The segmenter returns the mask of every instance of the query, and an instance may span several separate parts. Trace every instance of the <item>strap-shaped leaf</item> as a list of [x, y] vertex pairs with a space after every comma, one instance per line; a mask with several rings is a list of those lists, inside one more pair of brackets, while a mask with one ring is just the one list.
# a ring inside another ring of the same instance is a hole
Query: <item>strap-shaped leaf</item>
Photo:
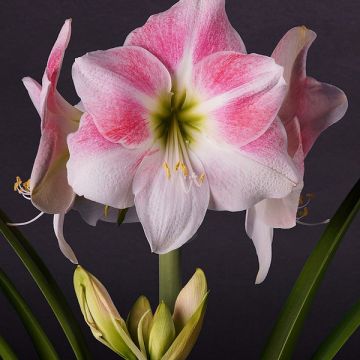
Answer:
[[20, 293], [19, 293], [14, 285], [5, 273], [0, 268], [0, 288], [11, 304], [19, 316], [31, 339], [40, 359], [49, 360], [58, 360], [59, 358], [51, 342], [42, 328], [40, 324]]
[[0, 210], [0, 231], [23, 263], [31, 275], [47, 301], [60, 324], [78, 360], [87, 360], [92, 358], [87, 346], [79, 325], [74, 316], [61, 290], [48, 269], [42, 260], [27, 240], [16, 227], [8, 227], [9, 220]]
[[1, 335], [0, 338], [0, 358], [4, 360], [18, 360], [18, 358], [17, 356], [11, 347], [7, 342]]
[[329, 360], [333, 359], [338, 352], [343, 346], [355, 331], [359, 328], [360, 324], [360, 299], [350, 310], [336, 327], [332, 331], [326, 339], [322, 343], [318, 349], [313, 357], [313, 360]]
[[352, 221], [360, 208], [360, 179], [343, 202], [326, 228], [320, 240], [307, 260], [285, 304], [272, 332], [263, 352], [261, 359], [268, 360], [279, 360], [290, 359], [312, 302], [327, 269], [343, 237]]

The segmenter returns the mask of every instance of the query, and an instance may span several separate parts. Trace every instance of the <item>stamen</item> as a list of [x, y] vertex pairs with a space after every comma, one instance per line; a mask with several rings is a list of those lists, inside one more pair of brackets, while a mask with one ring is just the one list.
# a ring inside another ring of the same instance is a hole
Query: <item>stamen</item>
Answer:
[[25, 182], [24, 183], [18, 175], [14, 184], [13, 189], [27, 199], [30, 199], [31, 197], [30, 183], [30, 179]]
[[109, 213], [109, 210], [110, 206], [109, 205], [105, 205], [104, 208], [104, 214], [105, 218], [108, 217]]
[[41, 217], [43, 214], [44, 216], [44, 212], [40, 212], [39, 214], [32, 219], [28, 221], [20, 223], [7, 223], [8, 226], [13, 227], [18, 226], [22, 226], [27, 225], [35, 221]]
[[[296, 221], [297, 224], [299, 224], [307, 226], [316, 226], [326, 224], [330, 222], [330, 218], [323, 221], [314, 223], [310, 223], [301, 221], [301, 219], [302, 219], [308, 216], [309, 212], [308, 206], [313, 198], [315, 197], [315, 193], [307, 193], [305, 196], [301, 195], [299, 199], [299, 203]], [[305, 198], [307, 199], [305, 202]]]
[[205, 173], [202, 173], [199, 177], [198, 179], [201, 184], [204, 182], [205, 178]]
[[166, 176], [169, 180], [171, 178], [171, 174], [170, 169], [166, 161], [165, 160], [163, 164], [163, 168], [165, 171]]

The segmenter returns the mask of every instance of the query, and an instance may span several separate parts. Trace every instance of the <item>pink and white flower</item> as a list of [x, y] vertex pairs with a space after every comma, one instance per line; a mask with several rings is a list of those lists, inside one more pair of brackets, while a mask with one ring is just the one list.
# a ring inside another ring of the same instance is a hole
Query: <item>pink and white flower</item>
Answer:
[[[272, 55], [278, 65], [284, 66], [284, 77], [289, 86], [286, 96], [278, 115], [285, 127], [288, 139], [288, 152], [302, 180], [304, 172], [304, 160], [317, 138], [326, 128], [340, 120], [344, 116], [348, 105], [346, 96], [341, 90], [334, 86], [320, 82], [306, 75], [306, 61], [308, 50], [317, 35], [313, 32], [304, 27], [295, 27], [287, 32], [275, 49]], [[255, 283], [260, 283], [265, 279], [271, 263], [272, 251], [273, 228], [290, 228], [295, 226], [300, 194], [303, 187], [303, 180], [289, 194], [281, 199], [265, 199], [248, 210], [246, 220], [246, 230], [249, 236], [253, 240], [259, 260], [259, 271]]]
[[68, 136], [70, 158], [67, 164], [69, 182], [75, 193], [93, 201], [119, 209], [135, 207], [153, 252], [164, 253], [179, 247], [192, 237], [202, 222], [207, 209], [237, 211], [247, 209], [265, 198], [281, 198], [289, 194], [298, 183], [298, 174], [287, 152], [287, 141], [284, 126], [276, 117], [284, 98], [286, 91], [282, 68], [271, 58], [253, 54], [247, 55], [242, 40], [229, 23], [225, 10], [225, 0], [181, 0], [169, 10], [149, 18], [146, 24], [129, 34], [123, 47], [89, 53], [75, 61], [73, 68], [73, 80], [85, 110], [77, 132]]

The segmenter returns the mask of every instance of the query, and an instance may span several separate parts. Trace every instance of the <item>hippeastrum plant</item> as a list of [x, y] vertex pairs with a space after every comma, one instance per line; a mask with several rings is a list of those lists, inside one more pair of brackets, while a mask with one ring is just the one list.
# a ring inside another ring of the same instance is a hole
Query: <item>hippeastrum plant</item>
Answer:
[[[276, 47], [272, 55], [276, 63], [284, 67], [284, 78], [288, 85], [286, 96], [278, 114], [286, 130], [288, 142], [288, 153], [302, 178], [304, 173], [304, 160], [319, 135], [327, 128], [341, 119], [347, 110], [348, 104], [345, 94], [335, 86], [319, 82], [306, 74], [306, 61], [308, 50], [316, 36], [314, 32], [303, 26], [293, 28], [287, 32]], [[271, 250], [273, 235], [273, 228], [290, 228], [296, 225], [300, 194], [304, 184], [301, 180], [290, 194], [280, 199], [266, 199], [247, 210], [246, 223], [246, 230], [249, 236], [253, 240], [259, 260], [259, 271], [255, 283], [261, 283], [267, 275], [271, 262]]]
[[157, 360], [182, 360], [187, 358], [196, 342], [201, 329], [206, 308], [208, 294], [206, 278], [202, 270], [197, 269], [194, 275], [180, 292], [177, 297], [172, 316], [167, 305], [162, 300], [153, 315], [149, 300], [144, 296], [140, 296], [133, 306], [125, 323], [117, 310], [105, 288], [99, 280], [80, 266], [74, 272], [74, 287], [84, 319], [89, 326], [95, 338], [104, 344], [124, 359]]

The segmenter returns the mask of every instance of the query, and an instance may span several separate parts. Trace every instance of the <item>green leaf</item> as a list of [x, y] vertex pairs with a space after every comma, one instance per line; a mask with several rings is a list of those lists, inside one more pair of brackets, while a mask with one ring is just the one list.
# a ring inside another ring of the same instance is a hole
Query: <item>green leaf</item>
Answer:
[[342, 320], [332, 331], [329, 335], [322, 343], [318, 349], [313, 357], [313, 360], [328, 360], [333, 359], [338, 352], [355, 331], [359, 328], [360, 324], [360, 301], [358, 301], [350, 310], [345, 316]]
[[127, 213], [129, 209], [127, 208], [123, 209], [120, 209], [118, 213], [117, 221], [117, 225], [119, 225], [120, 226], [124, 221]]
[[18, 360], [18, 358], [11, 347], [1, 335], [0, 338], [0, 358], [4, 360]]
[[0, 231], [23, 263], [31, 275], [41, 291], [59, 322], [78, 360], [87, 360], [93, 358], [87, 348], [84, 338], [79, 325], [76, 320], [61, 290], [42, 260], [27, 240], [16, 227], [10, 227], [6, 224], [10, 222], [8, 218], [0, 211]]
[[346, 231], [360, 208], [360, 179], [343, 202], [326, 228], [320, 240], [307, 260], [285, 304], [274, 328], [266, 345], [261, 358], [265, 360], [271, 360], [290, 359], [307, 315], [317, 290], [332, 259]]
[[40, 359], [44, 359], [49, 360], [53, 359], [57, 360], [59, 357], [50, 341], [39, 323], [29, 307], [14, 285], [1, 268], [0, 270], [0, 288], [18, 314], [23, 324], [32, 340], [34, 346], [38, 354]]

